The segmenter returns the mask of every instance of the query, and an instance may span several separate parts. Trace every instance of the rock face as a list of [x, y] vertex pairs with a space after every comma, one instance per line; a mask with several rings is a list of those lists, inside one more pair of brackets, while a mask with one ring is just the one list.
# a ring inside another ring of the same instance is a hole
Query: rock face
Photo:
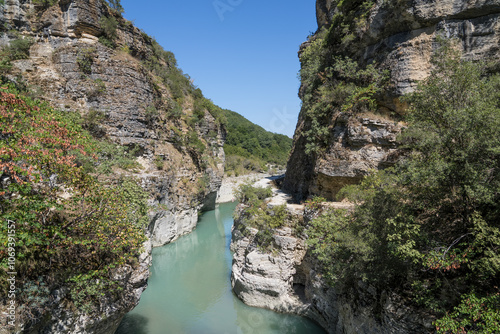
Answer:
[[[371, 170], [385, 168], [398, 160], [397, 136], [406, 125], [400, 120], [406, 108], [400, 97], [415, 90], [419, 81], [428, 76], [432, 67], [431, 58], [444, 39], [454, 39], [463, 58], [469, 60], [488, 60], [497, 65], [500, 58], [500, 0], [475, 1], [455, 0], [434, 1], [414, 0], [389, 0], [358, 1], [318, 0], [316, 4], [319, 30], [300, 49], [302, 84], [299, 93], [303, 103], [294, 137], [294, 144], [282, 188], [300, 201], [315, 194], [332, 200], [343, 186], [356, 183]], [[433, 333], [432, 316], [420, 313], [406, 304], [402, 297], [359, 283], [341, 294], [322, 279], [320, 265], [305, 244], [306, 236], [287, 228], [277, 229], [272, 250], [264, 249], [255, 237], [259, 231], [245, 226], [244, 221], [236, 220], [231, 248], [234, 252], [232, 282], [235, 294], [247, 304], [307, 316], [319, 323], [330, 333]], [[389, 72], [387, 83], [375, 92], [362, 95], [371, 89], [364, 81], [370, 75], [359, 72], [371, 67]], [[356, 108], [352, 106], [364, 99], [372, 99], [373, 105]], [[306, 212], [301, 214], [306, 224], [312, 217]], [[352, 66], [358, 66], [359, 70], [348, 73]], [[319, 142], [314, 142], [315, 136], [320, 137]], [[311, 145], [319, 143], [319, 150]]]
[[[188, 126], [187, 119], [193, 111], [193, 102], [189, 100], [180, 106], [185, 116], [173, 119], [165, 116], [171, 110], [174, 99], [169, 87], [165, 85], [140, 62], [152, 54], [151, 39], [130, 23], [119, 20], [117, 31], [116, 49], [111, 49], [96, 41], [102, 35], [101, 18], [110, 15], [108, 7], [101, 0], [81, 1], [63, 1], [47, 9], [37, 9], [29, 1], [7, 0], [0, 13], [0, 24], [4, 27], [17, 29], [24, 38], [32, 38], [35, 42], [30, 50], [30, 58], [13, 62], [12, 79], [19, 75], [30, 85], [43, 91], [43, 97], [55, 107], [69, 111], [78, 111], [91, 122], [96, 122], [93, 131], [119, 144], [135, 148], [143, 169], [134, 175], [142, 179], [144, 186], [152, 193], [151, 204], [157, 207], [153, 215], [150, 230], [153, 246], [161, 246], [192, 230], [196, 225], [198, 211], [213, 208], [223, 175], [224, 159], [223, 146], [225, 131], [208, 111], [204, 109], [201, 121], [192, 126]], [[193, 135], [205, 146], [204, 153], [190, 146], [184, 138]], [[1, 40], [6, 44], [14, 37], [5, 32]], [[98, 118], [103, 120], [93, 120], [91, 115]], [[174, 65], [164, 64], [167, 68]]]
[[[133, 170], [117, 170], [116, 172], [137, 178], [151, 195], [151, 222], [149, 226], [150, 247], [162, 246], [193, 230], [197, 225], [199, 211], [214, 209], [218, 190], [221, 184], [225, 160], [223, 148], [225, 129], [206, 106], [196, 108], [195, 93], [201, 96], [201, 92], [175, 92], [162, 76], [176, 68], [175, 59], [159, 60], [155, 71], [145, 65], [159, 50], [153, 39], [127, 21], [112, 12], [103, 0], [59, 0], [54, 6], [45, 7], [28, 0], [7, 0], [0, 7], [0, 47], [9, 45], [13, 39], [28, 38], [33, 41], [28, 58], [12, 61], [12, 70], [4, 75], [12, 81], [25, 84], [56, 108], [70, 112], [79, 112], [85, 121], [88, 129], [94, 136], [107, 138], [118, 145], [126, 146], [135, 151], [140, 168]], [[116, 280], [126, 280], [128, 287], [121, 300], [104, 300], [97, 315], [80, 315], [61, 306], [34, 331], [41, 333], [114, 333], [123, 315], [137, 305], [141, 293], [146, 287], [148, 275], [148, 261], [145, 257], [137, 268], [122, 268]], [[111, 49], [99, 42], [99, 37], [104, 37], [103, 18], [113, 17], [117, 20], [115, 47]], [[182, 80], [189, 81], [181, 74]]]
[[[278, 229], [274, 235], [274, 245], [272, 250], [263, 250], [255, 239], [258, 230], [245, 226], [244, 221], [236, 219], [233, 230], [231, 248], [234, 253], [231, 280], [234, 292], [242, 301], [251, 306], [267, 308], [278, 312], [289, 313], [305, 316], [317, 322], [329, 333], [350, 333], [354, 334], [365, 333], [422, 333], [433, 332], [432, 321], [404, 305], [398, 296], [381, 293], [360, 282], [353, 293], [341, 295], [322, 278], [321, 270], [313, 255], [308, 252], [304, 241], [305, 235], [296, 235], [290, 227]], [[375, 318], [373, 314], [381, 314], [380, 319]], [[310, 217], [306, 214], [306, 224]], [[296, 214], [303, 215], [303, 211]], [[239, 210], [243, 209], [240, 205]]]
[[92, 315], [77, 312], [58, 304], [64, 301], [64, 297], [69, 292], [64, 287], [52, 293], [57, 296], [53, 303], [59, 306], [52, 309], [50, 314], [34, 326], [21, 333], [36, 334], [69, 333], [88, 334], [92, 333], [113, 334], [115, 333], [125, 314], [130, 311], [138, 304], [142, 292], [146, 289], [149, 276], [149, 268], [151, 264], [151, 242], [147, 241], [144, 245], [144, 250], [139, 259], [139, 264], [134, 267], [127, 265], [118, 269], [112, 274], [112, 278], [117, 282], [123, 283], [125, 289], [119, 298], [111, 298], [108, 296], [103, 297], [99, 306], [99, 310]]
[[[395, 139], [403, 125], [398, 122], [399, 115], [404, 113], [405, 106], [398, 98], [414, 90], [418, 82], [429, 75], [431, 67], [431, 56], [439, 46], [439, 38], [456, 38], [465, 59], [499, 61], [500, 19], [500, 1], [467, 1], [463, 0], [427, 1], [420, 0], [404, 1], [371, 1], [368, 10], [362, 11], [361, 1], [353, 1], [350, 8], [341, 13], [339, 8], [346, 5], [334, 0], [317, 0], [318, 31], [313, 39], [320, 34], [321, 29], [335, 25], [327, 45], [334, 49], [334, 56], [349, 57], [362, 67], [373, 63], [376, 68], [390, 70], [389, 85], [375, 97], [377, 106], [372, 112], [366, 115], [341, 112], [340, 108], [332, 107], [325, 122], [329, 132], [324, 149], [319, 154], [306, 154], [307, 139], [303, 133], [311, 128], [311, 120], [306, 117], [308, 110], [303, 109], [300, 114], [294, 138], [294, 145], [288, 165], [284, 187], [299, 200], [311, 195], [320, 195], [332, 200], [337, 191], [344, 185], [358, 182], [370, 169], [383, 168], [393, 163], [395, 152]], [[339, 14], [352, 17], [350, 34], [343, 34], [339, 26]], [[304, 99], [306, 87], [303, 81], [299, 96]], [[310, 45], [309, 41], [302, 46], [300, 54]]]
[[248, 227], [248, 233], [241, 233], [246, 228], [240, 220], [235, 220], [231, 248], [234, 253], [231, 279], [234, 292], [247, 305], [267, 308], [278, 312], [299, 314], [304, 315], [309, 310], [298, 295], [294, 294], [292, 289], [296, 268], [301, 262], [305, 254], [304, 242], [298, 238], [293, 236], [290, 228], [280, 229], [274, 237], [279, 252], [275, 254], [260, 251], [257, 244], [252, 243], [258, 230]]

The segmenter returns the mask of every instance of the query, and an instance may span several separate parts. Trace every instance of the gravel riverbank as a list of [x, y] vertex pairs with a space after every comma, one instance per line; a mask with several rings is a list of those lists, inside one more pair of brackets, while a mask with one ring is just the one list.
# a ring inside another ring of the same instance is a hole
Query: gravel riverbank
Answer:
[[270, 177], [270, 175], [266, 173], [251, 173], [253, 174], [244, 175], [236, 177], [232, 176], [233, 177], [226, 177], [222, 180], [222, 184], [218, 193], [218, 197], [217, 198], [216, 203], [223, 203], [232, 202], [236, 200], [235, 195], [235, 191], [239, 185], [244, 183], [250, 181], [255, 183], [266, 178]]

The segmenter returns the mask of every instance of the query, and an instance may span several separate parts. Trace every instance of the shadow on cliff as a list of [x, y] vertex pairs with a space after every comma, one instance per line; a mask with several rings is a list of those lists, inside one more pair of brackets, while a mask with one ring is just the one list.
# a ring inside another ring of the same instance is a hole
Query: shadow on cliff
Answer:
[[126, 315], [120, 324], [115, 334], [147, 334], [148, 320], [147, 318], [141, 315], [135, 314]]

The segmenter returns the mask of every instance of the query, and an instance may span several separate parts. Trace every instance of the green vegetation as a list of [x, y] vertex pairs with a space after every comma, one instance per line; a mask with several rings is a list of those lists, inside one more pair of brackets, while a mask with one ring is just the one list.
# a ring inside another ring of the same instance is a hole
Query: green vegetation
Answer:
[[337, 119], [333, 115], [348, 114], [361, 114], [369, 112], [376, 112], [375, 96], [381, 92], [387, 84], [389, 76], [388, 71], [381, 71], [373, 64], [361, 66], [348, 57], [339, 55], [339, 50], [333, 47], [328, 42], [337, 32], [332, 24], [330, 30], [323, 30], [315, 36], [311, 37], [309, 45], [301, 52], [300, 57], [302, 65], [300, 75], [303, 88], [303, 107], [302, 116], [309, 126], [301, 133], [306, 139], [306, 154], [320, 154], [327, 144], [332, 120]]
[[58, 3], [58, 0], [32, 0], [33, 4], [40, 6], [44, 8], [47, 8], [52, 6]]
[[247, 233], [247, 228], [252, 227], [259, 230], [255, 237], [258, 246], [265, 250], [270, 250], [272, 247], [273, 237], [276, 229], [284, 226], [287, 221], [291, 221], [291, 216], [286, 209], [286, 204], [272, 207], [268, 207], [264, 200], [272, 195], [272, 188], [254, 187], [249, 182], [239, 186], [236, 192], [236, 199], [247, 206], [241, 212], [238, 218], [242, 224], [239, 227], [242, 233]]
[[77, 57], [76, 63], [77, 63], [79, 69], [83, 74], [88, 75], [92, 74], [92, 67], [96, 53], [97, 49], [93, 47], [89, 47], [81, 50], [79, 50]]
[[235, 195], [237, 199], [240, 203], [252, 205], [256, 204], [260, 205], [264, 199], [272, 196], [272, 191], [270, 187], [265, 188], [261, 187], [254, 187], [250, 181], [239, 186], [236, 191]]
[[463, 61], [451, 45], [446, 43], [433, 57], [434, 69], [429, 77], [420, 84], [416, 92], [407, 97], [410, 108], [407, 118], [408, 127], [400, 139], [406, 155], [394, 168], [372, 173], [360, 185], [343, 188], [340, 195], [357, 204], [352, 213], [342, 210], [328, 211], [311, 223], [309, 243], [324, 266], [324, 273], [330, 282], [343, 291], [353, 288], [359, 280], [368, 282], [380, 291], [387, 290], [409, 297], [415, 305], [442, 318], [435, 323], [439, 333], [491, 333], [500, 331], [499, 297], [500, 267], [500, 116], [499, 100], [500, 76], [488, 73], [484, 64]]
[[[6, 277], [8, 271], [17, 271], [17, 284], [19, 288], [16, 302], [21, 306], [19, 315], [35, 323], [53, 303], [52, 291], [64, 284], [70, 288], [65, 298], [82, 311], [95, 310], [103, 295], [116, 298], [123, 287], [111, 279], [112, 271], [123, 264], [135, 264], [145, 238], [143, 230], [147, 224], [147, 196], [134, 179], [107, 175], [117, 167], [135, 168], [136, 164], [126, 153], [124, 149], [103, 141], [96, 141], [81, 127], [82, 121], [77, 114], [57, 111], [40, 102], [25, 97], [7, 84], [2, 84], [0, 91], [0, 221], [0, 254], [1, 298], [5, 299], [8, 292]], [[15, 264], [8, 261], [15, 241]]]
[[121, 14], [120, 15], [124, 12], [124, 10], [121, 4], [121, 0], [105, 0], [106, 4], [117, 14]]
[[[168, 119], [171, 124], [170, 128], [175, 134], [171, 141], [180, 149], [186, 149], [200, 168], [203, 168], [203, 162], [201, 158], [207, 147], [209, 138], [202, 138], [199, 134], [199, 129], [211, 116], [219, 126], [223, 126], [226, 122], [222, 109], [203, 96], [202, 91], [193, 84], [189, 76], [183, 73], [181, 69], [177, 67], [177, 62], [173, 53], [165, 50], [151, 37], [143, 33], [142, 36], [147, 44], [150, 45], [150, 52], [141, 62], [154, 76], [153, 80], [158, 97], [164, 95], [163, 99], [158, 99], [146, 108], [146, 121], [149, 127], [153, 127], [161, 121], [167, 122]], [[165, 99], [165, 93], [161, 85], [167, 88], [170, 96]], [[188, 128], [183, 130], [182, 123]], [[214, 139], [217, 134], [210, 136]]]
[[[121, 16], [123, 9], [119, 1], [106, 0], [106, 4], [110, 9], [109, 15], [101, 18], [100, 23], [103, 33], [99, 40], [103, 45], [136, 58], [150, 73], [149, 79], [155, 91], [155, 99], [144, 109], [145, 123], [151, 129], [156, 129], [167, 123], [174, 134], [170, 139], [179, 150], [187, 150], [199, 168], [203, 169], [203, 162], [201, 158], [208, 145], [208, 140], [217, 137], [203, 138], [200, 134], [200, 129], [207, 120], [211, 121], [210, 114], [220, 126], [226, 122], [222, 110], [210, 100], [204, 97], [200, 89], [195, 86], [190, 77], [177, 66], [177, 62], [173, 53], [162, 48], [155, 39], [142, 32], [140, 36], [148, 48], [138, 51], [133, 45], [123, 44], [119, 39], [119, 30], [129, 28], [130, 23]], [[96, 50], [88, 49], [79, 51], [77, 63], [81, 72], [86, 75], [91, 75]], [[91, 88], [87, 93], [87, 97], [94, 97], [106, 92], [106, 87], [104, 82], [96, 80], [91, 84]]]
[[437, 321], [436, 320], [437, 334], [458, 333], [463, 334], [472, 332], [477, 333], [496, 333], [500, 328], [500, 294], [498, 293], [484, 298], [479, 298], [473, 294], [469, 294], [462, 296], [462, 302], [454, 310], [451, 314], [448, 314], [443, 318]]
[[377, 112], [376, 96], [386, 88], [388, 84], [389, 72], [378, 69], [376, 63], [369, 64], [357, 63], [350, 56], [356, 51], [351, 49], [367, 26], [367, 15], [375, 2], [371, 0], [340, 0], [335, 2], [336, 8], [335, 14], [332, 18], [330, 27], [324, 28], [315, 35], [310, 36], [308, 45], [300, 52], [301, 68], [299, 75], [302, 85], [301, 96], [303, 103], [301, 115], [307, 125], [303, 130], [302, 135], [306, 140], [306, 153], [312, 155], [321, 155], [328, 143], [328, 136], [337, 119], [341, 114], [350, 115]]
[[226, 172], [230, 174], [234, 174], [238, 175], [243, 174], [247, 171], [260, 171], [265, 170], [267, 164], [275, 164], [281, 166], [285, 166], [292, 146], [292, 139], [284, 135], [272, 133], [265, 130], [261, 127], [254, 124], [235, 112], [228, 110], [223, 110], [225, 117], [227, 120], [226, 127], [227, 135], [224, 147], [226, 158]]
[[193, 112], [191, 124], [192, 127], [202, 122], [205, 110], [211, 114], [219, 124], [225, 124], [225, 119], [222, 110], [211, 101], [203, 96], [202, 91], [193, 84], [190, 77], [177, 67], [177, 62], [173, 53], [169, 51], [165, 51], [154, 39], [143, 33], [143, 38], [151, 47], [151, 53], [147, 58], [143, 60], [143, 65], [147, 68], [165, 84], [169, 88], [171, 95], [169, 102], [169, 113], [171, 117], [181, 117], [183, 104], [190, 96], [193, 100]]
[[25, 59], [29, 57], [29, 50], [34, 41], [30, 38], [23, 38], [19, 35], [18, 38], [10, 41], [10, 45], [3, 47], [0, 51], [0, 70], [3, 72], [7, 72], [12, 68], [11, 61], [22, 59]]
[[103, 16], [100, 21], [101, 28], [103, 29], [103, 35], [99, 37], [99, 42], [106, 46], [110, 48], [115, 48], [116, 46], [117, 33], [118, 23], [117, 19], [113, 16], [107, 17]]

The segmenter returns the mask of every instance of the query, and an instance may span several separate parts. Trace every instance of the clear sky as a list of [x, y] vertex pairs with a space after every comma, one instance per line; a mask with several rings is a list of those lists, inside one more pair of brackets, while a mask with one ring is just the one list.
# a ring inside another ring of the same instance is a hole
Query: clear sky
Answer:
[[251, 121], [270, 131], [285, 134], [291, 137], [295, 129], [298, 114], [300, 110], [300, 101], [297, 94], [300, 83], [296, 76], [300, 68], [297, 54], [300, 44], [306, 40], [308, 35], [316, 30], [315, 0], [294, 0], [290, 1], [266, 0], [157, 0], [142, 1], [133, 0], [121, 0], [125, 11], [124, 16], [157, 40], [165, 49], [173, 52], [177, 59], [179, 67], [194, 80], [194, 84], [202, 90], [205, 96], [221, 107], [238, 112]]

